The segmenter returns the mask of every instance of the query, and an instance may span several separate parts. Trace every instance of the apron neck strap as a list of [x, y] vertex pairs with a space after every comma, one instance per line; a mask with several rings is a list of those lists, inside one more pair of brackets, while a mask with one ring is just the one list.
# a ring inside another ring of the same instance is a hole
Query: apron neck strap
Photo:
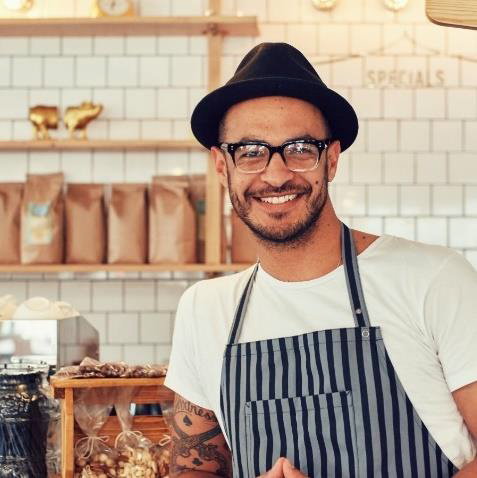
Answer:
[[341, 231], [342, 259], [344, 266], [349, 298], [351, 307], [353, 314], [356, 327], [370, 327], [369, 317], [365, 301], [359, 272], [356, 252], [351, 230], [342, 222]]
[[[341, 225], [341, 239], [342, 261], [343, 262], [350, 303], [354, 318], [356, 327], [369, 327], [370, 323], [361, 283], [356, 253], [351, 231], [343, 222]], [[257, 263], [254, 268], [236, 309], [228, 341], [228, 345], [235, 344], [240, 334], [243, 322], [251, 294], [252, 289], [258, 270], [259, 264]]]
[[236, 343], [237, 338], [239, 337], [245, 315], [246, 310], [249, 302], [252, 289], [255, 278], [259, 267], [259, 263], [257, 262], [249, 279], [246, 286], [234, 315], [233, 324], [229, 334], [228, 345]]

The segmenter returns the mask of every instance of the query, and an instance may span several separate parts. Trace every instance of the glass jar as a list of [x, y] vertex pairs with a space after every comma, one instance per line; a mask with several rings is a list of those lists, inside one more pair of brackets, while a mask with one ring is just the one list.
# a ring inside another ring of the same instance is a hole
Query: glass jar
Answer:
[[41, 389], [42, 379], [42, 373], [31, 366], [23, 364], [3, 364], [0, 369], [0, 478], [43, 478], [47, 476], [45, 457], [46, 449], [48, 422], [48, 399]]
[[52, 389], [49, 384], [49, 378], [56, 373], [56, 366], [50, 364], [45, 360], [38, 356], [15, 356], [11, 357], [11, 364], [20, 364], [25, 366], [29, 369], [41, 372], [43, 380], [41, 386], [42, 392], [46, 395], [47, 399], [44, 403], [43, 410], [49, 421], [48, 426], [46, 452], [46, 457], [47, 473], [48, 478], [59, 476], [61, 472], [61, 414], [59, 401], [54, 399]]

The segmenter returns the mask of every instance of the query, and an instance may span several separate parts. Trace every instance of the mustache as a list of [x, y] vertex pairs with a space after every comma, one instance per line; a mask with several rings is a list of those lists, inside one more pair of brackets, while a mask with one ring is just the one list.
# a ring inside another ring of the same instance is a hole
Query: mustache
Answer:
[[297, 185], [290, 183], [286, 183], [278, 188], [268, 187], [260, 189], [253, 190], [249, 190], [245, 191], [244, 196], [245, 198], [260, 197], [273, 195], [294, 194], [305, 194], [311, 192], [311, 186]]

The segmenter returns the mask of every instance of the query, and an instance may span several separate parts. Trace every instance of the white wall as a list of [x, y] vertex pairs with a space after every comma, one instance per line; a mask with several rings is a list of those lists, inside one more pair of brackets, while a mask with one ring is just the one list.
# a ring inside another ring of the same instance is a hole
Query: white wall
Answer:
[[[384, 0], [337, 0], [338, 5], [332, 12], [321, 12], [313, 8], [311, 0], [224, 0], [223, 12], [259, 15], [260, 38], [232, 37], [224, 41], [222, 80], [228, 79], [243, 55], [259, 41], [288, 41], [301, 49], [317, 66], [317, 70], [327, 84], [348, 98], [356, 108], [361, 121], [358, 141], [342, 157], [338, 176], [332, 187], [332, 196], [338, 213], [353, 226], [377, 233], [387, 233], [457, 248], [477, 267], [477, 31], [445, 28], [433, 25], [424, 16], [424, 0], [412, 0], [400, 14], [384, 9]], [[28, 106], [41, 103], [57, 104], [62, 108], [90, 98], [105, 104], [104, 114], [88, 128], [91, 138], [189, 138], [188, 118], [196, 102], [206, 91], [206, 40], [200, 37], [0, 38], [0, 139], [30, 139], [31, 127], [25, 119]], [[5, 276], [0, 279], [0, 293], [15, 293], [19, 300], [34, 294], [71, 301], [101, 330], [102, 358], [138, 362], [167, 360], [175, 308], [181, 292], [201, 275], [165, 274], [110, 274], [50, 276]], [[174, 172], [205, 172], [206, 158], [202, 153], [1, 153], [0, 181], [23, 180], [26, 172], [64, 171], [68, 182], [94, 181], [98, 182], [147, 181], [152, 174]], [[142, 0], [138, 6], [143, 14], [200, 14], [206, 9], [205, 0]], [[87, 14], [90, 0], [35, 0], [41, 14]]]

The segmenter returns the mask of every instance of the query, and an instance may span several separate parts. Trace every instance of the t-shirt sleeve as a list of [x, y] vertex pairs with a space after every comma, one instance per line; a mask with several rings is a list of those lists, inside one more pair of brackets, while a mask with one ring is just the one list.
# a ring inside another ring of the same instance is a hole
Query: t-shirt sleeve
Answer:
[[424, 305], [425, 320], [431, 334], [449, 388], [452, 392], [477, 380], [477, 272], [465, 258], [454, 251], [441, 267], [428, 289]]
[[197, 343], [193, 340], [195, 319], [194, 312], [195, 288], [191, 286], [182, 296], [179, 302], [176, 314], [171, 352], [168, 370], [165, 381], [165, 385], [189, 401], [203, 408], [211, 408], [203, 391], [196, 365], [197, 362], [196, 357]]

